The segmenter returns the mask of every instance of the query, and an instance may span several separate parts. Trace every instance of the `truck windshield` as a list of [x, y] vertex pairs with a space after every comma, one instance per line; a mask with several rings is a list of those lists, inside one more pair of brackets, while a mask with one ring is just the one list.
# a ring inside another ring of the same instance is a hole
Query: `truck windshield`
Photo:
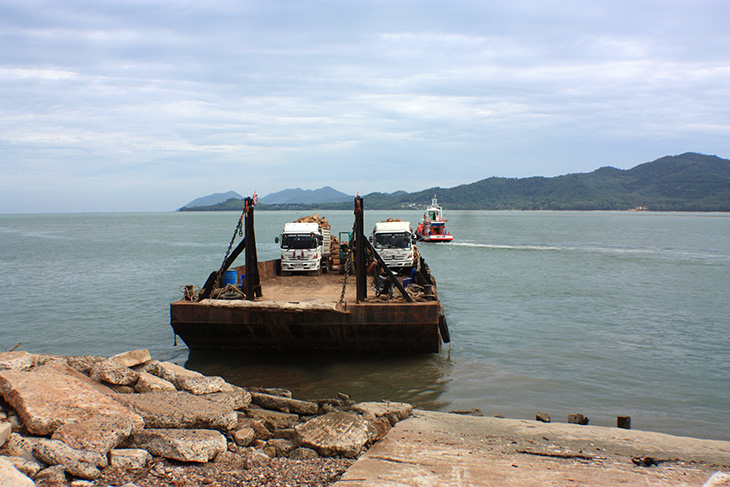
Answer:
[[306, 235], [283, 235], [281, 243], [281, 249], [315, 249], [317, 246], [317, 240], [314, 236]]
[[411, 237], [409, 233], [376, 233], [374, 240], [374, 247], [377, 249], [402, 249], [409, 248], [411, 243]]

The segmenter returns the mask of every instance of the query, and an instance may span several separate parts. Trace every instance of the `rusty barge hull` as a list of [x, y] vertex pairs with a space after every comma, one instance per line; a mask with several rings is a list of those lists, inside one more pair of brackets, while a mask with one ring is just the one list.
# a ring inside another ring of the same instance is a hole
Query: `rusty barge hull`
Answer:
[[337, 352], [352, 351], [426, 353], [440, 352], [442, 339], [439, 331], [440, 307], [439, 302], [415, 303], [370, 303], [348, 304], [345, 309], [338, 309], [334, 306], [302, 306], [292, 303], [278, 303], [256, 302], [252, 304], [217, 300], [208, 300], [200, 302], [181, 301], [171, 304], [171, 323], [175, 333], [193, 350], [292, 351], [330, 351]]

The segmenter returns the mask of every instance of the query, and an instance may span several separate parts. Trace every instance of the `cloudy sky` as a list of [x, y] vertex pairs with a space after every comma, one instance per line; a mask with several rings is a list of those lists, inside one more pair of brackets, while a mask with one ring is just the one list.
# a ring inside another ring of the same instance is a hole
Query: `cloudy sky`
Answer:
[[170, 211], [202, 195], [233, 190], [245, 195], [257, 191], [260, 196], [287, 188], [315, 189], [327, 185], [348, 193], [413, 191], [436, 186], [449, 187], [490, 177], [556, 176], [610, 165], [624, 169], [661, 157], [690, 151], [730, 158], [730, 0], [512, 0], [508, 1], [302, 0], [205, 0], [0, 0], [0, 213], [106, 211]]

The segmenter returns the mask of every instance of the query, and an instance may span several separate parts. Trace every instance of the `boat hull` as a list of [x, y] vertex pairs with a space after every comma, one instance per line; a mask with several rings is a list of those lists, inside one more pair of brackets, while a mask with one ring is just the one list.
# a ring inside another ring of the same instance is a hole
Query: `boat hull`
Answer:
[[432, 353], [440, 351], [442, 339], [439, 329], [441, 309], [439, 301], [411, 303], [368, 303], [348, 304], [342, 310], [334, 306], [319, 306], [283, 305], [279, 303], [214, 300], [195, 302], [181, 300], [171, 304], [171, 324], [175, 334], [181, 338], [191, 350], [292, 351], [320, 351], [343, 352], [352, 351], [418, 353]]
[[444, 235], [418, 235], [420, 240], [426, 242], [449, 242], [453, 241], [453, 235], [449, 234]]

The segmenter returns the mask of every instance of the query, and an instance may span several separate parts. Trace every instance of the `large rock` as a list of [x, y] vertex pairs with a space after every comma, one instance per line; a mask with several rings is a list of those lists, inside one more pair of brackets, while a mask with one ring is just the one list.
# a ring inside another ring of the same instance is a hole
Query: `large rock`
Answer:
[[109, 452], [109, 457], [110, 465], [117, 468], [128, 469], [140, 469], [146, 467], [152, 458], [149, 452], [143, 449], [130, 448], [128, 449], [116, 449]]
[[136, 392], [143, 393], [159, 391], [173, 391], [177, 388], [170, 382], [147, 372], [140, 372], [138, 380], [134, 387]]
[[263, 422], [256, 419], [243, 416], [243, 413], [239, 413], [238, 423], [235, 429], [239, 430], [243, 428], [249, 428], [253, 430], [257, 439], [268, 440], [272, 436], [272, 432], [265, 426]]
[[98, 381], [118, 385], [134, 385], [137, 381], [139, 377], [139, 373], [131, 368], [121, 365], [113, 360], [106, 360], [99, 363], [92, 368], [90, 375], [91, 378]]
[[219, 392], [202, 395], [202, 396], [209, 400], [222, 404], [235, 410], [240, 410], [248, 407], [251, 403], [251, 394], [247, 391], [239, 387], [231, 386], [232, 392]]
[[105, 455], [98, 453], [74, 449], [60, 441], [41, 438], [32, 440], [34, 444], [33, 451], [35, 456], [39, 459], [51, 465], [63, 465], [64, 469], [70, 474], [77, 477], [85, 479], [94, 479], [100, 476], [99, 468], [105, 467], [108, 463]]
[[251, 402], [265, 409], [271, 409], [286, 412], [307, 415], [316, 415], [318, 410], [318, 405], [315, 403], [274, 395], [256, 392], [251, 392]]
[[362, 448], [376, 436], [377, 432], [372, 425], [357, 414], [345, 412], [331, 412], [321, 416], [317, 417], [295, 427], [300, 445], [313, 448], [320, 454], [324, 456], [342, 455], [349, 458], [355, 457], [361, 452]]
[[168, 362], [151, 361], [145, 368], [145, 370], [174, 384], [177, 389], [186, 391], [198, 395], [230, 390], [230, 386], [220, 377], [209, 377], [194, 371], [189, 370], [175, 364]]
[[17, 487], [35, 487], [35, 483], [31, 479], [21, 472], [10, 462], [0, 456], [0, 486]]
[[92, 369], [98, 364], [107, 360], [103, 357], [95, 356], [69, 356], [65, 358], [67, 365], [84, 374], [87, 376], [91, 374]]
[[246, 411], [248, 416], [261, 422], [271, 431], [279, 429], [292, 428], [299, 422], [299, 416], [295, 414], [284, 413], [265, 409], [251, 408]]
[[10, 456], [22, 458], [31, 461], [36, 461], [36, 459], [33, 455], [33, 442], [29, 439], [22, 436], [17, 433], [12, 433], [4, 448], [4, 453]]
[[143, 449], [155, 456], [186, 462], [194, 462], [203, 463], [208, 462], [227, 449], [226, 438], [218, 431], [199, 429], [182, 430], [178, 429], [147, 429], [132, 433], [128, 442], [129, 446]]
[[34, 478], [37, 487], [68, 487], [68, 485], [65, 469], [63, 465], [54, 465], [41, 470]]
[[[47, 467], [47, 465], [41, 462], [36, 460], [34, 461], [28, 460], [24, 458], [12, 456], [8, 456], [3, 458], [13, 464], [19, 471], [31, 478], [32, 478], [41, 470]], [[1, 481], [0, 485], [4, 485]]]
[[130, 435], [134, 425], [129, 421], [123, 418], [119, 419], [100, 416], [76, 423], [68, 423], [61, 426], [54, 432], [52, 439], [59, 440], [76, 449], [98, 452], [105, 454], [119, 445]]
[[23, 371], [28, 370], [34, 366], [35, 362], [34, 356], [24, 351], [14, 351], [12, 352], [4, 352], [0, 353], [0, 370], [12, 370]]
[[11, 423], [3, 421], [5, 422], [0, 422], [0, 446], [2, 446], [6, 443], [10, 436], [12, 432], [12, 427]]
[[144, 423], [142, 417], [136, 414], [85, 382], [71, 375], [66, 375], [49, 368], [48, 371], [0, 371], [0, 391], [5, 399], [17, 412], [26, 428], [30, 433], [42, 436], [48, 436], [65, 423], [77, 423], [98, 416], [127, 421], [135, 427], [142, 428]]
[[146, 428], [191, 428], [216, 429], [225, 430], [234, 429], [238, 421], [237, 413], [231, 408], [183, 391], [160, 391], [141, 394], [118, 395], [115, 399], [143, 417]]
[[137, 350], [129, 351], [115, 355], [108, 359], [125, 367], [132, 367], [151, 361], [151, 357], [149, 352], [146, 348], [141, 350]]
[[398, 402], [389, 402], [364, 402], [358, 403], [352, 406], [352, 410], [353, 410], [361, 414], [367, 419], [373, 419], [384, 416], [387, 417], [394, 416], [399, 420], [406, 419], [411, 413], [413, 408], [410, 404]]

